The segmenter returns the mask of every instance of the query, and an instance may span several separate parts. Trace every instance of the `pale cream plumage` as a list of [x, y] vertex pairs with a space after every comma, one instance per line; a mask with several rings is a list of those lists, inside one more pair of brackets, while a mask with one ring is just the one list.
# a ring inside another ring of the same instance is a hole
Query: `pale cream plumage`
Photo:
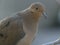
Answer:
[[[32, 41], [33, 40], [37, 32], [38, 29], [38, 21], [39, 21], [39, 17], [43, 14], [45, 14], [43, 13], [45, 10], [44, 6], [40, 2], [32, 3], [31, 6], [29, 6], [27, 9], [19, 12], [17, 12], [15, 16], [11, 17], [4, 18], [2, 21], [0, 21], [0, 45], [31, 45]], [[43, 15], [46, 16], [46, 15]], [[18, 41], [19, 41], [19, 42]], [[18, 42], [18, 43], [17, 42]]]

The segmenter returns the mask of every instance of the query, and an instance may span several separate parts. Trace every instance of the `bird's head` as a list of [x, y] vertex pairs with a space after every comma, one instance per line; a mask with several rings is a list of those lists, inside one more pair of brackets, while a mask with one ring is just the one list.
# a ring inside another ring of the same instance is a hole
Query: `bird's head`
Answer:
[[45, 10], [46, 10], [44, 5], [40, 2], [35, 2], [37, 3], [32, 3], [29, 7], [30, 11], [34, 14], [33, 17], [35, 18], [39, 18], [42, 14], [46, 19], [47, 17], [47, 16], [45, 12]]

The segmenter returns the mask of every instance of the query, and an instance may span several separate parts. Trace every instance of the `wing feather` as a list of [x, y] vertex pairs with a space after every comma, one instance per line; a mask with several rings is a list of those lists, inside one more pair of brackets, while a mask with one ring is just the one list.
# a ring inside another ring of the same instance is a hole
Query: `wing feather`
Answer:
[[25, 33], [23, 29], [23, 26], [21, 18], [18, 16], [16, 17], [12, 17], [6, 18], [0, 21], [0, 45], [14, 45], [21, 39], [25, 36]]

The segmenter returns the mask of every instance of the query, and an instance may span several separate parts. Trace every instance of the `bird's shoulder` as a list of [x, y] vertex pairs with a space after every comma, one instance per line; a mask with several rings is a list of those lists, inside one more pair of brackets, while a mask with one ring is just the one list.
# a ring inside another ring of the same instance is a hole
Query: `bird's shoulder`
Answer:
[[10, 16], [5, 18], [1, 20], [0, 21], [0, 29], [5, 27], [9, 26], [10, 23], [14, 24], [18, 24], [22, 23], [22, 17], [18, 15], [13, 15], [15, 16]]

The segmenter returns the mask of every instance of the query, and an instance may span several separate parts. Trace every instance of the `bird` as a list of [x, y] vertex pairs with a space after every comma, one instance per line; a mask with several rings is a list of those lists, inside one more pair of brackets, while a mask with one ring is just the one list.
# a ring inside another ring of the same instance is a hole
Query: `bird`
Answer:
[[32, 42], [36, 35], [38, 31], [38, 26], [39, 22], [38, 24], [39, 20], [39, 19], [41, 16], [42, 14], [46, 19], [47, 17], [47, 16], [45, 12], [46, 12], [46, 8], [45, 8], [44, 4], [43, 4], [40, 2], [35, 2], [33, 3], [27, 8], [25, 10], [19, 11], [13, 16], [9, 16], [1, 20], [0, 21], [0, 45], [31, 45]]

